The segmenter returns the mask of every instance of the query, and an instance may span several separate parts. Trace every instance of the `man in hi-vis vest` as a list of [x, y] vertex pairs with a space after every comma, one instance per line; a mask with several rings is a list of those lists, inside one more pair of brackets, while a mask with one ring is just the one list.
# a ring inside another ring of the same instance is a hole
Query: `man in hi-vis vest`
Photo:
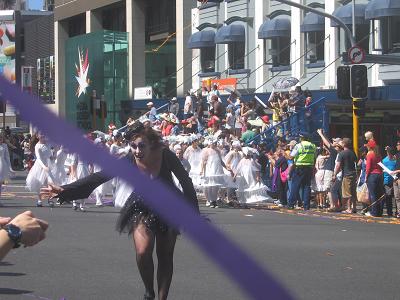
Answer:
[[311, 182], [313, 175], [313, 169], [315, 164], [316, 152], [316, 146], [309, 141], [309, 137], [308, 133], [302, 132], [300, 135], [300, 140], [301, 142], [296, 145], [291, 152], [291, 157], [293, 157], [294, 163], [295, 168], [290, 175], [292, 182], [291, 190], [288, 201], [288, 208], [294, 208], [300, 191], [302, 191], [302, 195], [300, 195], [303, 202], [303, 207], [305, 211], [310, 209]]

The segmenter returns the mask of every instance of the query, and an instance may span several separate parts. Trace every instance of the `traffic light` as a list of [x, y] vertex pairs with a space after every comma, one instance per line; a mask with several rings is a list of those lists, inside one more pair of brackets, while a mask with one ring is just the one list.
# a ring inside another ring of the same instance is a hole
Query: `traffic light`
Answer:
[[357, 98], [353, 98], [353, 108], [354, 114], [358, 117], [363, 117], [365, 116], [366, 104], [366, 100], [364, 99]]
[[354, 98], [367, 98], [368, 92], [368, 80], [367, 67], [364, 65], [353, 65], [351, 68], [350, 77], [351, 87], [350, 92], [351, 90], [351, 97]]
[[337, 69], [337, 95], [339, 99], [341, 99], [346, 100], [351, 99], [350, 90], [350, 67], [348, 66], [339, 66]]

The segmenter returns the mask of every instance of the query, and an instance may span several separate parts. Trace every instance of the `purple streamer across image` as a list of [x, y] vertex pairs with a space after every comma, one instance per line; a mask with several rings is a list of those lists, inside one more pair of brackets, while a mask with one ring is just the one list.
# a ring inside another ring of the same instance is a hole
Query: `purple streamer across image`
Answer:
[[196, 213], [193, 208], [188, 205], [181, 195], [174, 193], [166, 186], [157, 180], [157, 182], [142, 174], [134, 167], [123, 160], [119, 160], [112, 156], [106, 151], [97, 147], [90, 141], [84, 138], [82, 132], [58, 117], [47, 109], [35, 98], [21, 91], [17, 86], [10, 83], [0, 75], [0, 90], [2, 97], [16, 107], [23, 119], [30, 122], [54, 142], [60, 145], [64, 145], [69, 151], [77, 153], [83, 160], [100, 165], [110, 176], [118, 176], [135, 187], [135, 191], [142, 195], [147, 205], [157, 213], [172, 226], [183, 229], [192, 241], [206, 254], [213, 253], [209, 257], [246, 293], [253, 299], [293, 299], [286, 289], [281, 286], [267, 271], [263, 270], [257, 262], [249, 256], [222, 233]]

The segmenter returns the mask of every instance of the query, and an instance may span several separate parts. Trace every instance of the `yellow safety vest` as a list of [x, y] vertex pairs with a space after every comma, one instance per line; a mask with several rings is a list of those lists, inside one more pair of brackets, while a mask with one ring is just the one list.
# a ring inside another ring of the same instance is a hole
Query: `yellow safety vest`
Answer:
[[314, 164], [316, 151], [316, 147], [314, 144], [307, 141], [304, 141], [299, 144], [299, 149], [297, 154], [294, 160], [296, 166], [313, 166]]

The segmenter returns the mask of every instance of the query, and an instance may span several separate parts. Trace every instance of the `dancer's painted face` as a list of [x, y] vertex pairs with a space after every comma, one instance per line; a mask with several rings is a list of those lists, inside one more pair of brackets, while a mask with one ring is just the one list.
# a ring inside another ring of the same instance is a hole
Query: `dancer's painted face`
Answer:
[[132, 141], [130, 145], [134, 155], [137, 160], [145, 160], [150, 155], [150, 151], [149, 142], [146, 138], [139, 137]]

